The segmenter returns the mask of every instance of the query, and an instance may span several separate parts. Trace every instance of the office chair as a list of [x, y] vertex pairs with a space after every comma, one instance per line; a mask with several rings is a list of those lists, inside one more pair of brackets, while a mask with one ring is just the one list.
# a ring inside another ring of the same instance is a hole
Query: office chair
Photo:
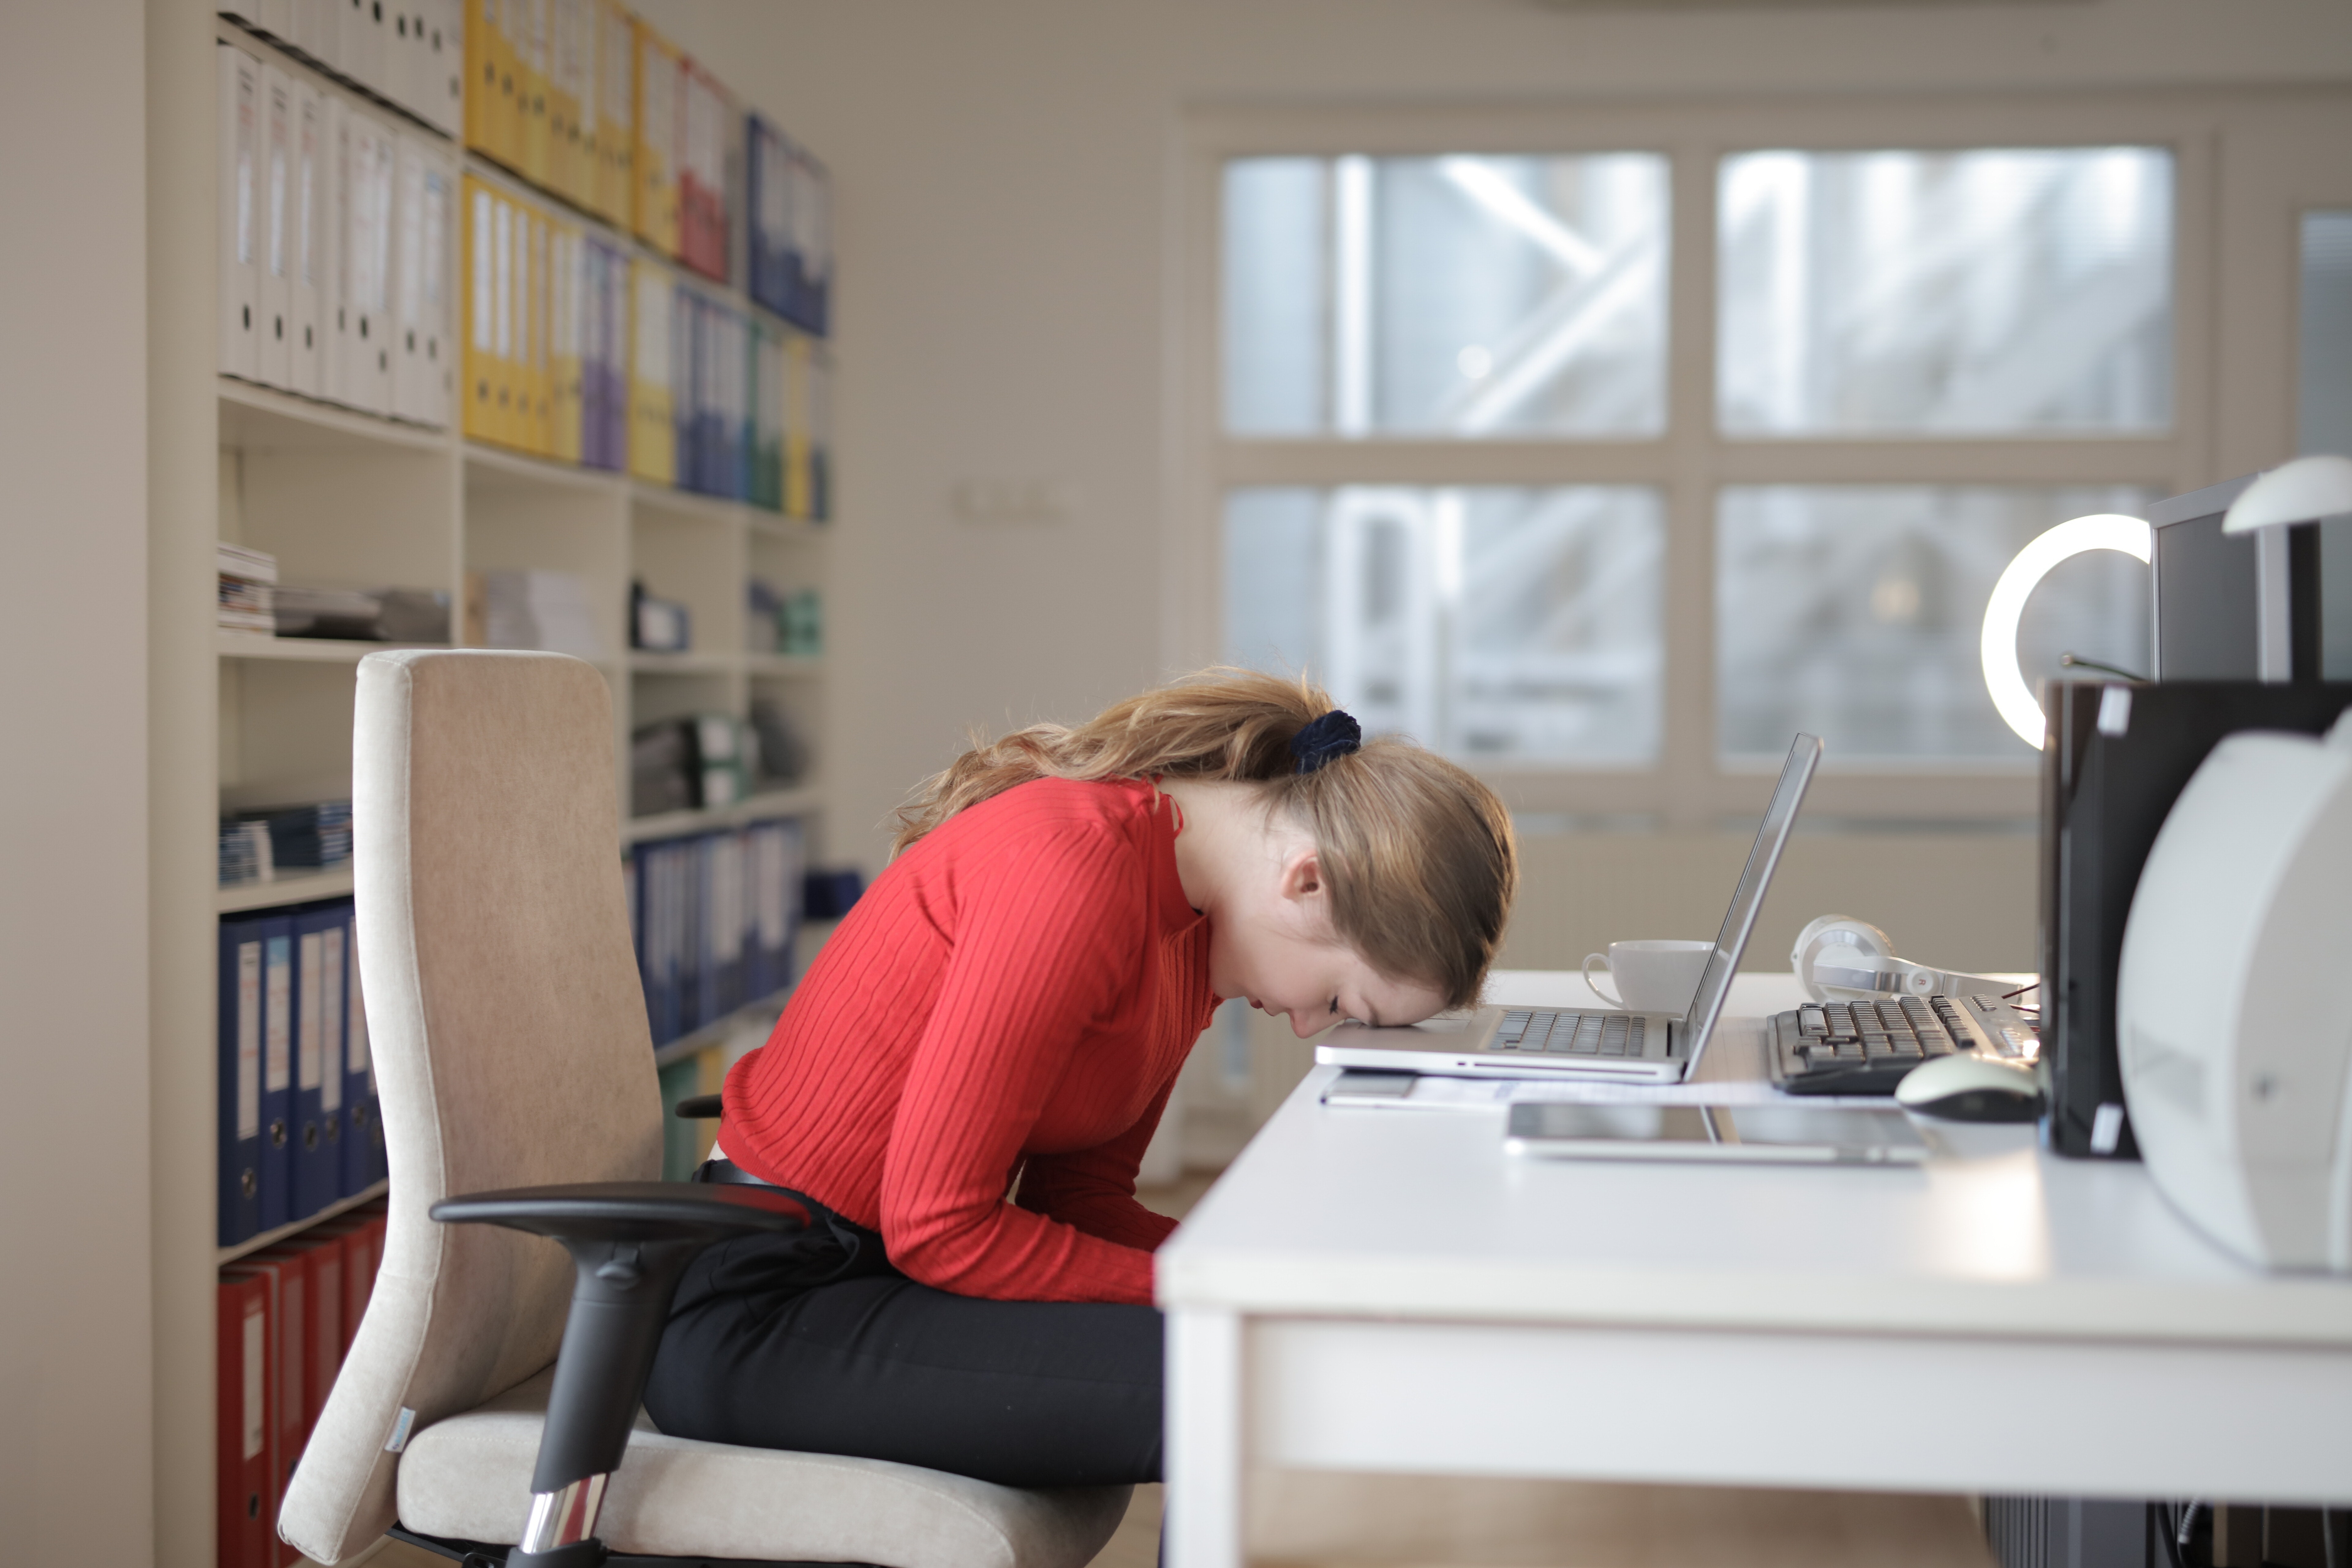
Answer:
[[726, 1237], [797, 1227], [805, 1216], [772, 1190], [659, 1183], [663, 1110], [622, 890], [610, 696], [598, 670], [569, 657], [531, 653], [415, 650], [372, 654], [358, 666], [353, 768], [357, 942], [390, 1169], [389, 1233], [373, 1297], [284, 1500], [281, 1536], [320, 1563], [338, 1563], [390, 1532], [451, 1558], [532, 1568], [596, 1568], [596, 1564], [860, 1563], [897, 1568], [1082, 1568], [1114, 1531], [1130, 1499], [1127, 1486], [1024, 1491], [900, 1464], [699, 1442], [656, 1432], [640, 1412], [641, 1394], [678, 1276], [701, 1247]]

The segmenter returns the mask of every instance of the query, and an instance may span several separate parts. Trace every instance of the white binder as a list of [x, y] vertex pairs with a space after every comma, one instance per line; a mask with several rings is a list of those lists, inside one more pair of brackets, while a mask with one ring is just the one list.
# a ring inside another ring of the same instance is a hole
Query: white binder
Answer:
[[371, 413], [390, 415], [393, 375], [390, 332], [394, 203], [396, 155], [394, 133], [374, 115], [352, 105], [343, 110], [341, 299], [339, 306], [340, 372], [334, 395], [338, 401]]
[[329, 70], [341, 71], [338, 45], [340, 14], [349, 0], [294, 0], [293, 43], [298, 49]]
[[297, 83], [291, 187], [289, 368], [287, 384], [297, 393], [315, 398], [323, 395], [324, 324], [320, 315], [325, 279], [324, 254], [331, 178], [328, 95], [307, 83]]
[[421, 7], [427, 30], [425, 47], [428, 65], [425, 87], [425, 101], [418, 110], [428, 121], [454, 140], [463, 135], [463, 94], [465, 83], [463, 0], [425, 0]]
[[252, 57], [226, 44], [215, 48], [218, 71], [218, 203], [219, 371], [248, 380], [257, 378], [256, 321], [259, 310], [258, 252], [260, 196], [257, 150], [260, 134], [260, 64]]
[[387, 10], [385, 46], [385, 97], [419, 118], [426, 118], [432, 97], [432, 66], [424, 0], [396, 0]]
[[354, 330], [349, 264], [350, 260], [349, 229], [354, 163], [353, 127], [349, 104], [341, 93], [326, 93], [326, 148], [322, 234], [320, 317], [321, 337], [321, 396], [337, 403], [352, 404], [349, 370]]
[[299, 124], [295, 80], [273, 65], [264, 63], [261, 75], [260, 201], [259, 295], [257, 331], [257, 380], [281, 388], [290, 386], [291, 276], [294, 245], [293, 201], [297, 165], [296, 137]]
[[382, 0], [348, 0], [339, 17], [338, 45], [342, 73], [372, 92], [387, 97], [385, 37], [391, 26]]
[[394, 229], [392, 414], [404, 420], [439, 427], [447, 424], [452, 384], [448, 248], [454, 196], [454, 175], [447, 155], [433, 138], [405, 132], [396, 137], [398, 174]]

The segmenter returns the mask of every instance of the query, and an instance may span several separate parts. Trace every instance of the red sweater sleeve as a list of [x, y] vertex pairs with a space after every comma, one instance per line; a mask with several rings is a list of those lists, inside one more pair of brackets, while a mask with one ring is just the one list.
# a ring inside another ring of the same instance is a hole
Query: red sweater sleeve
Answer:
[[1023, 1173], [1017, 1201], [1022, 1207], [1072, 1225], [1087, 1234], [1129, 1247], [1154, 1250], [1177, 1228], [1177, 1222], [1147, 1209], [1134, 1199], [1135, 1182], [1142, 1158], [1174, 1087], [1173, 1079], [1158, 1092], [1146, 1112], [1126, 1132], [1097, 1147], [1062, 1154], [1032, 1156]]
[[1149, 928], [1145, 889], [1127, 847], [1113, 834], [1075, 824], [967, 865], [958, 876], [955, 943], [934, 1009], [919, 1040], [888, 1136], [882, 1173], [880, 1229], [893, 1262], [913, 1279], [955, 1293], [1002, 1299], [1149, 1303], [1153, 1283], [1150, 1253], [1003, 1201], [1008, 1174], [1091, 1018], [1110, 1007], [1135, 971]]

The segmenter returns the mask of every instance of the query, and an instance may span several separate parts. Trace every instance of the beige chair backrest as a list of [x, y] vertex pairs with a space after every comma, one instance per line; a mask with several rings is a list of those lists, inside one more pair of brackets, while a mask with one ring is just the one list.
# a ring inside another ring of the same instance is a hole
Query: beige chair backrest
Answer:
[[352, 772], [357, 952], [390, 1168], [388, 1237], [373, 1297], [280, 1510], [280, 1533], [311, 1557], [331, 1564], [365, 1548], [394, 1521], [396, 1449], [413, 1431], [481, 1404], [542, 1369], [558, 1349], [572, 1273], [557, 1244], [489, 1226], [438, 1226], [426, 1211], [446, 1195], [544, 1184], [657, 1178], [663, 1152], [659, 1089], [623, 895], [610, 696], [602, 675], [584, 661], [540, 653], [427, 650], [373, 654], [359, 663]]

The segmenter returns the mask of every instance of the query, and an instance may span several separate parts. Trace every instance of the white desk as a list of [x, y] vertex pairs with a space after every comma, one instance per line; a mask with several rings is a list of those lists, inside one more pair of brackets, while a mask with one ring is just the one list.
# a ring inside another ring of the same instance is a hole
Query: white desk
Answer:
[[[1280, 1110], [1160, 1253], [1158, 1298], [1168, 1315], [1170, 1560], [1175, 1568], [1239, 1568], [1244, 1476], [1249, 1466], [1927, 1491], [2352, 1503], [2352, 1283], [2261, 1276], [2202, 1241], [2169, 1211], [2137, 1164], [2065, 1162], [2038, 1152], [2030, 1127], [1961, 1128], [1968, 1156], [1914, 1170], [1668, 1166], [1515, 1160], [1503, 1153], [1498, 1110], [1327, 1110], [1317, 1099], [1333, 1071], [1318, 1068]], [[1727, 1011], [1751, 1020], [1798, 1001], [1786, 974], [1739, 976]], [[1721, 1032], [1704, 1077], [1759, 1070], [1761, 1028], [1750, 1020]], [[1524, 974], [1498, 977], [1498, 1000], [1577, 994], [1580, 981]]]

